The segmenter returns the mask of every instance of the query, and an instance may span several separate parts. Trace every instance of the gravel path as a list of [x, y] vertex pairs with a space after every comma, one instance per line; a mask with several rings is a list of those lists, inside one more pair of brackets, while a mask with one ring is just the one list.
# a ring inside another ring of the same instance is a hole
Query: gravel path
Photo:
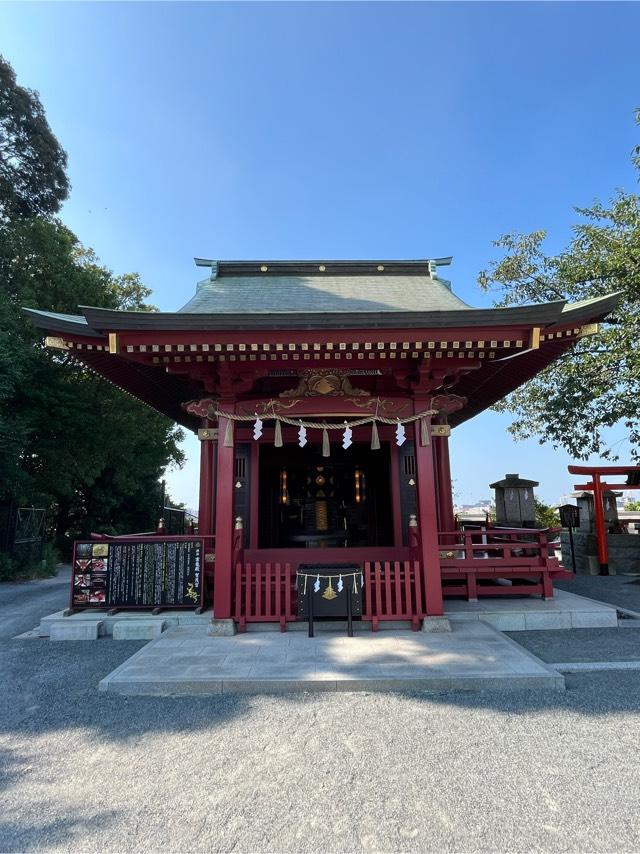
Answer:
[[640, 578], [636, 576], [617, 575], [613, 576], [595, 576], [578, 574], [571, 581], [561, 582], [555, 582], [554, 585], [560, 589], [620, 607], [635, 611], [640, 612]]
[[640, 659], [640, 627], [619, 629], [614, 628], [558, 630], [534, 631], [506, 633], [514, 640], [547, 663], [560, 662], [628, 661]]
[[66, 607], [69, 599], [70, 565], [60, 565], [57, 576], [43, 580], [7, 583], [0, 583], [0, 640], [12, 638], [17, 634], [32, 629], [39, 624], [41, 617]]
[[[638, 733], [640, 726], [640, 672], [569, 675], [566, 694], [403, 694], [287, 695], [279, 697], [133, 698], [97, 694], [97, 681], [142, 645], [106, 640], [90, 643], [3, 640], [0, 647], [0, 851], [328, 851], [636, 851], [640, 849], [640, 788], [638, 784]], [[31, 601], [25, 628], [34, 626]]]

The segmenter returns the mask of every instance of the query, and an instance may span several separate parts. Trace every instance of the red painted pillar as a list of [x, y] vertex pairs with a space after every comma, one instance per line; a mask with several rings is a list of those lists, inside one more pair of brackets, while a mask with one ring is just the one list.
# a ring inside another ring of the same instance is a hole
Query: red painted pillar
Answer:
[[609, 575], [608, 559], [607, 536], [604, 514], [602, 488], [599, 473], [594, 473], [593, 478], [594, 519], [596, 532], [600, 575]]
[[[218, 441], [216, 499], [215, 540], [215, 573], [213, 619], [229, 619], [232, 615], [232, 601], [231, 597], [233, 572], [232, 562], [233, 558], [233, 519], [234, 447], [225, 447], [224, 440], [228, 419], [221, 416], [218, 421], [219, 437]], [[233, 405], [220, 400], [220, 408], [226, 411], [233, 411]]]
[[[418, 522], [420, 537], [420, 557], [422, 565], [422, 574], [426, 600], [426, 612], [428, 616], [443, 616], [443, 604], [441, 572], [439, 554], [434, 462], [432, 448], [421, 444], [420, 419], [415, 424], [415, 444]], [[427, 408], [427, 400], [415, 400], [415, 412], [421, 411]]]
[[214, 507], [215, 459], [217, 430], [205, 419], [202, 425], [202, 430], [210, 432], [210, 437], [200, 434], [200, 472], [199, 495], [198, 526], [199, 533], [203, 535], [211, 535], [214, 531]]
[[438, 514], [440, 530], [450, 532], [455, 530], [455, 518], [453, 501], [448, 437], [433, 437], [434, 449], [437, 468], [438, 496]]

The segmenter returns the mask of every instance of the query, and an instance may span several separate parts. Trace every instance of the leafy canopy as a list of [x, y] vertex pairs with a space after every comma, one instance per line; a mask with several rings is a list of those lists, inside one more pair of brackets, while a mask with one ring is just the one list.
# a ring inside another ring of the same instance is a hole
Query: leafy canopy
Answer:
[[[606, 429], [623, 422], [627, 432], [629, 453], [634, 460], [640, 459], [640, 291], [640, 195], [620, 190], [607, 206], [597, 201], [589, 207], [575, 209], [581, 220], [573, 228], [573, 237], [564, 252], [549, 255], [544, 251], [545, 231], [536, 231], [529, 234], [507, 234], [494, 243], [505, 255], [479, 274], [478, 283], [484, 291], [497, 291], [499, 296], [495, 304], [504, 306], [566, 299], [575, 302], [615, 292], [620, 292], [620, 301], [614, 318], [603, 324], [598, 335], [579, 340], [572, 350], [498, 404], [495, 409], [517, 416], [508, 429], [516, 439], [538, 437], [541, 444], [545, 442], [564, 448], [575, 458], [584, 459], [593, 453], [612, 460], [618, 459], [616, 449], [606, 443]], [[640, 150], [634, 149], [634, 162], [640, 171]], [[635, 120], [640, 124], [639, 110]]]
[[37, 92], [18, 86], [14, 70], [4, 58], [0, 55], [0, 220], [22, 216], [49, 215], [58, 211], [61, 204], [67, 197], [69, 190], [69, 182], [66, 174], [67, 156], [49, 126]]
[[147, 302], [151, 292], [134, 272], [116, 276], [54, 216], [67, 195], [66, 156], [49, 127], [37, 94], [17, 85], [13, 70], [0, 56], [0, 501], [47, 506], [58, 545], [67, 552], [71, 538], [97, 530], [114, 533], [152, 529], [157, 521], [161, 490], [159, 479], [167, 466], [182, 464], [183, 454], [178, 445], [184, 434], [171, 421], [120, 390], [66, 354], [47, 351], [43, 346], [40, 334], [20, 311], [23, 306], [76, 315], [79, 304], [131, 310], [153, 310]]

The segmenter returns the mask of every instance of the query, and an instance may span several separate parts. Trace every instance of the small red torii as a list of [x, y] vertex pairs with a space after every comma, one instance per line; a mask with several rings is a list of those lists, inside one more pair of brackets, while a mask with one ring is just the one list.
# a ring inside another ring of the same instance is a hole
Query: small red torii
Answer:
[[605, 491], [640, 489], [640, 477], [638, 483], [612, 484], [600, 479], [603, 475], [622, 476], [627, 476], [633, 472], [640, 472], [640, 466], [586, 466], [570, 465], [567, 470], [572, 474], [581, 474], [590, 476], [591, 480], [585, 484], [575, 484], [574, 489], [582, 491], [592, 491], [594, 496], [594, 511], [600, 575], [609, 575], [607, 540], [602, 497]]

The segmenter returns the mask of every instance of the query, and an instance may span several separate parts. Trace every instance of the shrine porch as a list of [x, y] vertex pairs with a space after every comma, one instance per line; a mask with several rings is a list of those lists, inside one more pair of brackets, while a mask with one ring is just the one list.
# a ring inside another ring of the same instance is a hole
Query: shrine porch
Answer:
[[[236, 549], [232, 582], [232, 617], [242, 632], [249, 623], [279, 623], [282, 631], [291, 623], [301, 618], [298, 606], [297, 574], [300, 564], [323, 566], [351, 564], [359, 567], [359, 582], [362, 598], [362, 621], [370, 622], [372, 630], [376, 631], [382, 621], [409, 621], [414, 630], [418, 629], [421, 620], [429, 615], [429, 584], [433, 585], [433, 573], [425, 574], [418, 541], [417, 528], [413, 528], [409, 547], [282, 549]], [[526, 529], [443, 532], [439, 534], [439, 576], [444, 597], [462, 597], [473, 603], [480, 597], [540, 597], [544, 600], [553, 599], [553, 578], [571, 578], [552, 553], [550, 539], [554, 532]]]

